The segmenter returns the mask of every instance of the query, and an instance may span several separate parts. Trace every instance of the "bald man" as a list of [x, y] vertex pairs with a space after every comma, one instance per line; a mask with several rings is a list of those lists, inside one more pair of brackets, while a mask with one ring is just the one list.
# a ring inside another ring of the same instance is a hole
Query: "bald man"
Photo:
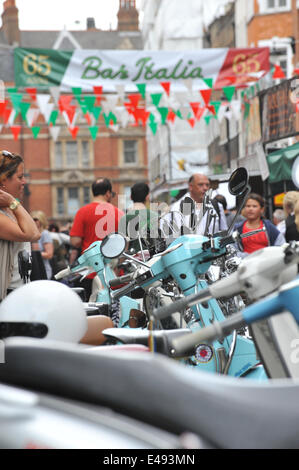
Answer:
[[[185, 234], [189, 231], [181, 228], [183, 226], [189, 228], [195, 226], [195, 231], [191, 230], [192, 233], [201, 234], [203, 235], [205, 231], [207, 219], [207, 212], [202, 218], [202, 204], [206, 193], [210, 188], [210, 183], [209, 179], [205, 174], [197, 173], [189, 177], [188, 186], [189, 191], [179, 200], [174, 203], [171, 207], [171, 212], [165, 218], [172, 223], [174, 222], [174, 228], [178, 227], [177, 235]], [[227, 222], [222, 204], [214, 205], [212, 212], [215, 217], [215, 225], [213, 219], [209, 227], [209, 233], [216, 233], [220, 231], [227, 230]], [[188, 203], [184, 202], [185, 198], [191, 198], [194, 204], [195, 213], [195, 217], [190, 216], [190, 209]], [[183, 217], [179, 216], [179, 213], [184, 213]]]

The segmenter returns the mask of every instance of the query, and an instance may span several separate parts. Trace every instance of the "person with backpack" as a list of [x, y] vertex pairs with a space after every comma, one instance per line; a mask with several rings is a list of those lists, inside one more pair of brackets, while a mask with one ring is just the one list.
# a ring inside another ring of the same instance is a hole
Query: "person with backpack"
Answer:
[[[205, 174], [197, 173], [189, 177], [188, 186], [189, 191], [180, 199], [171, 205], [170, 212], [167, 216], [168, 222], [178, 230], [179, 235], [183, 234], [182, 232], [188, 233], [188, 229], [193, 233], [204, 235], [207, 221], [207, 213], [202, 216], [202, 208], [205, 195], [210, 187], [210, 180]], [[222, 231], [227, 230], [227, 223], [223, 207], [218, 201], [212, 200], [213, 209], [213, 213], [215, 216], [215, 223], [212, 221], [209, 227], [209, 231], [215, 233]]]

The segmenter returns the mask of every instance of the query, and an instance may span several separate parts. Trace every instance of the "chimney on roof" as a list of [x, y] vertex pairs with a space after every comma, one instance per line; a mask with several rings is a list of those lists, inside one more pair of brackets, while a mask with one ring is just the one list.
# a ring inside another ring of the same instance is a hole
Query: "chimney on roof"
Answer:
[[6, 0], [3, 5], [2, 22], [2, 30], [9, 45], [20, 44], [20, 34], [18, 16], [18, 9], [15, 4], [15, 0]]
[[92, 30], [96, 29], [95, 24], [95, 19], [93, 17], [89, 17], [88, 19], [87, 17], [87, 24], [86, 22], [87, 30]]
[[118, 24], [117, 31], [139, 31], [139, 16], [138, 12], [136, 8], [136, 0], [119, 0], [119, 10], [117, 14], [118, 20]]

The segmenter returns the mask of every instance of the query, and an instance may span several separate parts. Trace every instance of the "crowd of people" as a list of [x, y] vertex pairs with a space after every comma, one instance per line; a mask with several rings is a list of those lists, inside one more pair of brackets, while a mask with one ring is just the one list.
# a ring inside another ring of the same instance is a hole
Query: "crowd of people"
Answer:
[[[25, 185], [24, 162], [21, 156], [3, 150], [0, 154], [0, 247], [1, 257], [0, 280], [0, 301], [4, 299], [11, 291], [21, 286], [24, 281], [20, 266], [20, 257], [25, 252], [30, 253], [32, 262], [30, 280], [47, 279], [54, 279], [55, 274], [74, 262], [78, 256], [96, 240], [102, 240], [109, 233], [119, 231], [130, 239], [129, 249], [133, 252], [148, 247], [159, 231], [160, 225], [159, 213], [151, 209], [149, 185], [145, 182], [136, 182], [131, 189], [131, 206], [124, 212], [113, 204], [114, 193], [110, 180], [106, 178], [99, 178], [91, 185], [93, 200], [78, 210], [73, 221], [69, 221], [66, 226], [48, 222], [46, 214], [41, 210], [36, 210], [29, 214], [21, 204]], [[292, 240], [299, 240], [299, 191], [290, 191], [285, 194], [282, 208], [276, 209], [271, 220], [265, 217], [265, 201], [261, 195], [253, 193], [248, 194], [242, 213], [235, 217], [236, 208], [229, 210], [224, 195], [218, 194], [213, 198], [213, 233], [225, 230], [234, 222], [234, 230], [245, 233], [258, 229], [265, 229], [255, 235], [243, 239], [240, 256], [245, 256], [261, 248], [279, 245]], [[211, 227], [207, 227], [207, 216], [201, 212], [205, 195], [210, 186], [210, 181], [206, 175], [197, 173], [191, 176], [188, 182], [188, 191], [183, 197], [170, 206], [164, 219], [176, 226], [179, 234], [182, 226], [192, 228], [194, 233], [203, 234], [205, 230], [211, 231]], [[91, 295], [95, 274], [91, 274], [79, 285], [85, 288], [87, 300]], [[183, 211], [186, 200], [192, 204], [193, 211]]]

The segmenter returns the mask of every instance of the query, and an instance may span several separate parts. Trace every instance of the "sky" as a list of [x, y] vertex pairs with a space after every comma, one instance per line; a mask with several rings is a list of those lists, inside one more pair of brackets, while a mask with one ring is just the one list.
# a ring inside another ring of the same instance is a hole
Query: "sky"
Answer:
[[[119, 0], [21, 0], [16, 0], [16, 5], [19, 11], [19, 26], [21, 30], [62, 30], [65, 25], [68, 30], [86, 29], [86, 19], [89, 17], [94, 17], [97, 28], [106, 30], [111, 28], [116, 30], [117, 24], [117, 13], [119, 6]], [[0, 0], [0, 14], [2, 14], [4, 0]], [[141, 3], [141, 0], [136, 0], [137, 9]]]

